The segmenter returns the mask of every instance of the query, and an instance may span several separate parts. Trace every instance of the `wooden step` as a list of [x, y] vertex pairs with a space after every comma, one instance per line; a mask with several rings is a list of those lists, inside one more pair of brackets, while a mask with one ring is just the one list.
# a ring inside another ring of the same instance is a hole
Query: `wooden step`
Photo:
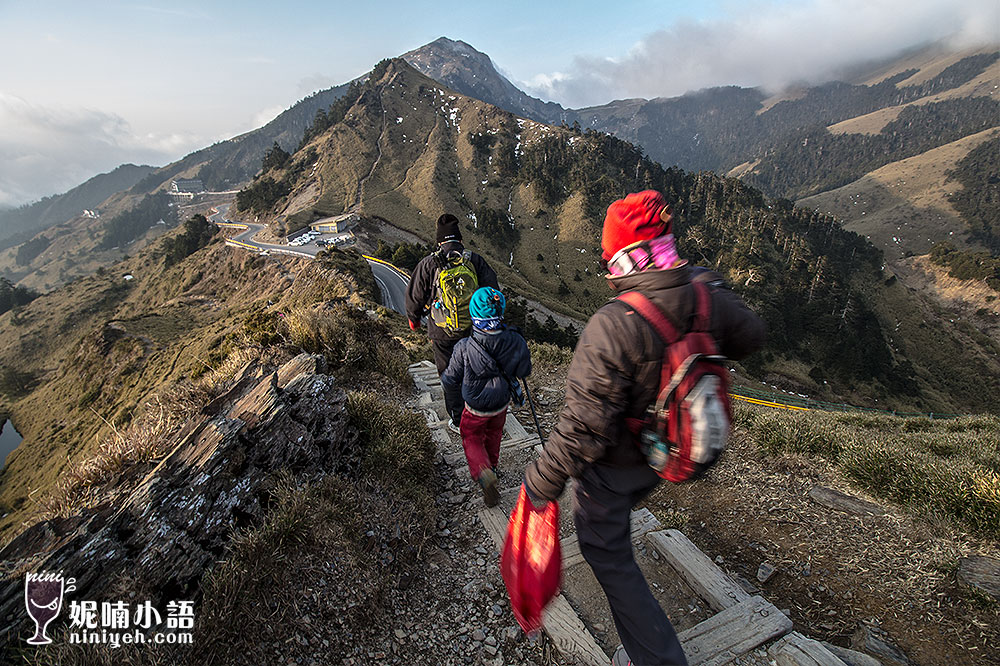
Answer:
[[[631, 528], [631, 536], [633, 540], [640, 538], [647, 533], [662, 528], [659, 521], [646, 507], [631, 512], [630, 524]], [[577, 565], [585, 561], [581, 553], [577, 536], [575, 532], [561, 540], [561, 547], [564, 569]]]
[[[632, 513], [630, 527], [633, 540], [644, 535], [652, 546], [718, 614], [678, 635], [691, 666], [721, 666], [765, 643], [791, 631], [792, 622], [763, 598], [749, 595], [678, 530], [661, 531], [659, 522], [651, 512], [644, 508]], [[606, 666], [609, 660], [564, 595], [560, 593], [544, 612], [544, 628], [556, 648], [562, 653], [590, 666]], [[419, 402], [436, 446], [458, 477], [465, 478], [467, 474], [464, 452], [448, 429], [439, 385], [420, 398]], [[795, 635], [772, 646], [771, 658], [780, 666], [844, 666], [841, 661], [823, 661], [830, 652], [814, 641]], [[515, 500], [520, 486], [504, 489], [501, 495], [506, 501], [499, 506], [481, 509], [478, 513], [481, 522], [498, 550], [502, 549], [509, 518], [504, 506]], [[508, 414], [501, 450], [511, 451], [532, 446], [538, 456], [543, 450], [536, 436], [528, 433], [512, 414]], [[564, 570], [583, 562], [576, 535], [572, 534], [561, 540]], [[438, 379], [431, 363], [416, 369], [419, 382], [429, 386], [428, 378]]]
[[543, 612], [543, 625], [544, 629], [560, 654], [570, 655], [576, 659], [577, 663], [589, 666], [608, 666], [609, 656], [603, 651], [563, 594], [558, 594]]
[[664, 531], [651, 532], [646, 535], [647, 539], [688, 584], [694, 590], [716, 611], [721, 611], [746, 601], [750, 596], [682, 533], [677, 530], [672, 529]]
[[506, 437], [512, 440], [526, 439], [529, 438], [529, 434], [516, 418], [511, 414], [509, 414], [505, 423], [505, 431]]
[[[543, 615], [543, 626], [550, 638], [561, 653], [571, 655], [587, 666], [607, 666], [609, 658], [598, 645], [575, 611], [561, 593], [546, 608]], [[506, 512], [498, 506], [483, 509], [478, 512], [480, 520], [493, 540], [498, 550], [502, 550], [509, 518]]]
[[533, 435], [530, 435], [526, 438], [508, 439], [501, 442], [501, 451], [510, 451], [528, 447], [538, 443], [538, 439]]
[[796, 632], [792, 632], [779, 640], [775, 644], [768, 648], [768, 654], [778, 666], [846, 666], [844, 661], [838, 657], [821, 643]]
[[761, 597], [754, 596], [728, 608], [678, 635], [690, 666], [722, 666], [768, 641], [788, 633], [793, 627], [792, 621], [775, 607]]

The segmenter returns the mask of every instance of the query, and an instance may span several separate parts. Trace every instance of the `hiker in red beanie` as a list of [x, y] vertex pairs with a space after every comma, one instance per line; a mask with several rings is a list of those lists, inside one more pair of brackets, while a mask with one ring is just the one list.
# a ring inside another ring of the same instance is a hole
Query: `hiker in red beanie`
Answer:
[[[630, 511], [660, 482], [660, 476], [649, 465], [628, 423], [641, 420], [658, 393], [666, 344], [648, 322], [623, 300], [613, 300], [595, 312], [582, 333], [567, 376], [565, 405], [540, 458], [527, 467], [524, 484], [532, 504], [539, 509], [560, 496], [569, 477], [577, 479], [574, 518], [581, 551], [606, 594], [621, 642], [612, 662], [615, 666], [687, 663], [673, 627], [654, 598], [633, 556], [630, 534]], [[646, 190], [610, 204], [603, 227], [602, 246], [613, 292], [637, 291], [650, 300], [682, 334], [690, 330], [696, 307], [693, 280], [709, 285], [711, 335], [722, 355], [737, 361], [764, 344], [765, 324], [725, 285], [719, 273], [691, 267], [679, 257], [672, 232], [673, 211], [660, 193]]]

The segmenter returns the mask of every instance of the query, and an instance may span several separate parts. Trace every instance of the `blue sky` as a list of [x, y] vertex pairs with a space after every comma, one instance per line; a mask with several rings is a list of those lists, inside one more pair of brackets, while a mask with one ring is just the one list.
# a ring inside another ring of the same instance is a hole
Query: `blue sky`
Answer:
[[820, 76], [854, 59], [887, 55], [891, 50], [954, 34], [987, 36], [1000, 42], [1000, 4], [993, 0], [711, 0], [696, 2], [639, 0], [563, 3], [514, 1], [500, 2], [284, 2], [60, 2], [0, 0], [0, 191], [0, 204], [17, 204], [66, 189], [126, 161], [164, 164], [200, 147], [257, 127], [308, 93], [355, 78], [384, 57], [398, 55], [442, 36], [463, 40], [487, 54], [513, 82], [534, 95], [576, 107], [628, 96], [667, 96], [710, 85], [735, 84], [777, 87], [792, 80]]

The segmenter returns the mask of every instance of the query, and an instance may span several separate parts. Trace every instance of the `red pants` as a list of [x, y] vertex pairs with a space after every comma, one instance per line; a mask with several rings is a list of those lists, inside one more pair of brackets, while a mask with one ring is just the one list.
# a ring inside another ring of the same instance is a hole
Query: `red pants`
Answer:
[[479, 416], [464, 408], [460, 424], [463, 446], [471, 474], [474, 479], [478, 479], [482, 470], [496, 467], [498, 463], [500, 446], [506, 418], [507, 410], [492, 416]]

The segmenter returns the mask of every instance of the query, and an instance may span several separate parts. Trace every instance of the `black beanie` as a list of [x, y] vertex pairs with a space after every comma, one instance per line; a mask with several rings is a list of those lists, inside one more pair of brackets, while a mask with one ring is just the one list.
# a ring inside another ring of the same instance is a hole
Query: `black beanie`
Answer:
[[459, 227], [459, 220], [453, 215], [447, 213], [440, 216], [437, 221], [436, 240], [438, 244], [455, 241], [462, 241], [462, 236]]

